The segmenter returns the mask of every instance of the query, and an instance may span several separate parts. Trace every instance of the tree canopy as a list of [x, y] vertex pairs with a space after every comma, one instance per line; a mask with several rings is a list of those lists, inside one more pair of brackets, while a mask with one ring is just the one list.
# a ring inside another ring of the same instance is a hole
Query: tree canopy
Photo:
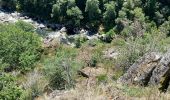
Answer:
[[[140, 19], [146, 19], [143, 21], [147, 22], [148, 20], [151, 22], [153, 21], [158, 26], [162, 25], [166, 20], [167, 22], [169, 15], [170, 17], [170, 8], [169, 6], [170, 2], [167, 0], [2, 0], [3, 2], [1, 6], [7, 9], [16, 9], [19, 11], [23, 11], [28, 13], [32, 16], [52, 20], [58, 23], [64, 24], [68, 26], [78, 27], [83, 24], [83, 26], [96, 27], [97, 27], [101, 24], [103, 24], [105, 28], [111, 28], [109, 29], [116, 28], [118, 25], [120, 28], [120, 20], [117, 24], [117, 19], [123, 19], [127, 24], [128, 22], [136, 20], [134, 13], [143, 13], [141, 14], [145, 16], [137, 16], [141, 18], [137, 18]], [[124, 28], [120, 29], [119, 28], [119, 33], [124, 30], [122, 29]], [[138, 10], [135, 8], [139, 8]]]

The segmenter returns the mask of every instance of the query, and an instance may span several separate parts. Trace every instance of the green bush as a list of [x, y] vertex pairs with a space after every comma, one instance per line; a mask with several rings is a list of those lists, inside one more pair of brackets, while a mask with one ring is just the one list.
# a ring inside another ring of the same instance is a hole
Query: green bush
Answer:
[[17, 85], [15, 81], [15, 79], [12, 75], [6, 74], [2, 74], [4, 75], [0, 75], [0, 100], [20, 100], [20, 99], [22, 96], [23, 90], [18, 86]]
[[92, 57], [89, 62], [88, 65], [88, 66], [92, 67], [96, 67], [98, 60], [97, 62], [97, 57], [96, 56], [92, 56]]
[[112, 43], [114, 46], [124, 46], [126, 43], [124, 39], [120, 38], [117, 38], [113, 40]]
[[[9, 64], [8, 68], [13, 69], [19, 69], [24, 71], [25, 70], [30, 70], [33, 66], [34, 63], [39, 59], [40, 55], [39, 51], [40, 47], [40, 39], [38, 35], [32, 32], [31, 33], [32, 29], [29, 24], [21, 23], [23, 22], [19, 22], [15, 24], [8, 24], [0, 25], [0, 46], [1, 44], [0, 53], [0, 59], [2, 59], [2, 63], [4, 63]], [[22, 26], [23, 25], [25, 26]]]
[[91, 67], [97, 67], [97, 64], [102, 63], [104, 59], [102, 59], [102, 53], [104, 46], [104, 44], [101, 44], [96, 42], [97, 44], [94, 50], [92, 51], [93, 53], [88, 63], [88, 66]]
[[44, 68], [45, 74], [49, 80], [50, 81], [49, 83], [51, 84], [49, 84], [52, 88], [57, 89], [65, 89], [73, 87], [75, 82], [75, 78], [77, 74], [77, 70], [78, 70], [82, 67], [82, 63], [77, 61], [75, 58], [77, 53], [77, 50], [73, 48], [64, 47], [60, 47], [59, 49], [58, 47], [56, 54], [54, 58], [46, 59], [44, 62]]
[[76, 48], [80, 48], [82, 44], [86, 42], [88, 39], [85, 37], [78, 36], [75, 40], [75, 44]]
[[165, 52], [167, 48], [166, 49], [166, 44], [167, 44], [165, 40], [166, 34], [162, 33], [159, 29], [155, 28], [151, 28], [150, 31], [144, 34], [143, 37], [133, 38], [135, 37], [133, 37], [126, 39], [126, 44], [122, 45], [119, 49], [120, 54], [117, 60], [116, 61], [115, 65], [120, 67], [118, 68], [122, 68], [126, 71], [135, 61], [145, 54], [149, 52]]
[[22, 21], [18, 21], [15, 25], [17, 28], [21, 29], [26, 32], [34, 32], [34, 28], [35, 30], [34, 26], [33, 26], [30, 24]]
[[106, 83], [108, 79], [107, 75], [104, 74], [102, 75], [97, 76], [97, 79], [99, 83]]

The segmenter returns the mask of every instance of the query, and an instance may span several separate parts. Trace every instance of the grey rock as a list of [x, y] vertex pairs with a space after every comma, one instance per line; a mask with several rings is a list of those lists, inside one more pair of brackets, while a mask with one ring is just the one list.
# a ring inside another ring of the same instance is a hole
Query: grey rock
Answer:
[[64, 27], [59, 31], [62, 33], [67, 32], [67, 31], [66, 27]]
[[119, 78], [118, 82], [122, 83], [123, 84], [128, 84], [126, 85], [132, 84], [145, 85], [143, 86], [150, 85], [158, 85], [158, 88], [163, 91], [166, 91], [168, 89], [170, 82], [170, 49], [168, 52], [162, 55], [158, 53], [154, 52], [145, 55], [141, 58], [128, 69], [127, 73], [126, 73], [121, 77]]
[[104, 55], [103, 56], [104, 58], [109, 59], [116, 59], [118, 57], [119, 53], [113, 48], [110, 48], [104, 51], [103, 52]]
[[125, 84], [134, 84], [147, 85], [150, 79], [149, 79], [151, 76], [154, 69], [156, 68], [160, 61], [162, 56], [161, 55], [161, 54], [155, 52], [151, 52], [153, 53], [146, 54], [137, 61], [128, 69], [127, 73], [126, 73], [121, 77], [119, 77], [121, 78], [117, 81], [122, 83]]
[[164, 54], [160, 62], [155, 69], [152, 74], [151, 79], [150, 77], [150, 82], [148, 82], [152, 85], [160, 85], [160, 88], [166, 88], [165, 85], [168, 84], [169, 84], [170, 72], [170, 51], [168, 51], [168, 52]]
[[46, 27], [46, 26], [42, 24], [39, 24], [39, 26], [36, 22], [35, 24], [41, 29], [47, 28]]
[[71, 45], [71, 44], [68, 37], [66, 33], [62, 33], [61, 31], [58, 31], [54, 32], [48, 33], [48, 36], [47, 37], [51, 39], [54, 39], [59, 40], [57, 41], [61, 44]]

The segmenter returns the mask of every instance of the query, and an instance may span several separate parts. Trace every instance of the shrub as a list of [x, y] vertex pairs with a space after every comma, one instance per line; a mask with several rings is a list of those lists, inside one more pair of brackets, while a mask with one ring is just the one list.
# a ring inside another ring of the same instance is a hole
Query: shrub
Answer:
[[124, 39], [120, 38], [117, 38], [113, 40], [112, 43], [114, 46], [124, 46], [126, 44]]
[[82, 44], [86, 42], [88, 40], [85, 36], [81, 37], [83, 36], [78, 36], [75, 40], [75, 44], [76, 48], [80, 48]]
[[76, 48], [80, 48], [81, 47], [81, 43], [80, 38], [76, 38], [75, 42], [75, 46]]
[[106, 83], [108, 79], [107, 75], [103, 74], [98, 76], [97, 75], [97, 79], [99, 83]]
[[15, 81], [15, 78], [11, 75], [7, 74], [4, 74], [0, 75], [0, 100], [19, 100], [21, 98], [23, 90], [18, 86], [17, 85]]
[[100, 39], [101, 40], [104, 42], [108, 43], [112, 43], [110, 42], [112, 41], [115, 34], [114, 30], [112, 29], [110, 30], [103, 35]]
[[[24, 71], [25, 70], [30, 70], [33, 66], [34, 63], [39, 59], [40, 55], [39, 51], [40, 47], [40, 39], [37, 34], [31, 32], [31, 28], [28, 28], [26, 24], [21, 22], [14, 24], [8, 24], [0, 25], [0, 46], [1, 44], [0, 52], [0, 59], [2, 59], [2, 62], [8, 64], [9, 64], [10, 67], [7, 68], [14, 69], [19, 69]], [[22, 28], [20, 27], [23, 25], [24, 25]]]
[[88, 66], [92, 67], [96, 67], [98, 60], [97, 62], [97, 57], [96, 56], [92, 56], [92, 57], [89, 62], [88, 65]]
[[31, 24], [21, 21], [19, 21], [15, 24], [17, 28], [21, 29], [26, 32], [34, 32], [34, 28]]
[[24, 82], [23, 80], [22, 85], [25, 90], [25, 91], [24, 95], [28, 97], [26, 98], [33, 98], [37, 97], [41, 95], [43, 95], [43, 93], [45, 89], [45, 88], [48, 84], [48, 80], [46, 80], [44, 76], [41, 72], [36, 69], [36, 70], [33, 71], [28, 73], [25, 77], [26, 82], [25, 80]]
[[53, 89], [65, 89], [73, 87], [75, 82], [75, 78], [77, 73], [77, 70], [81, 68], [82, 67], [82, 63], [76, 61], [75, 56], [76, 58], [77, 50], [73, 48], [61, 47], [59, 49], [58, 47], [55, 57], [48, 59], [47, 58], [44, 62], [44, 68], [45, 74], [49, 80], [50, 82], [49, 86], [50, 85]]
[[115, 65], [120, 67], [118, 68], [123, 68], [125, 72], [137, 59], [138, 59], [146, 53], [151, 52], [165, 52], [166, 50], [167, 49], [165, 44], [163, 45], [162, 45], [163, 43], [162, 42], [166, 39], [163, 39], [167, 36], [161, 32], [160, 31], [160, 30], [156, 28], [153, 28], [149, 31], [151, 32], [145, 33], [143, 37], [134, 38], [134, 37], [129, 38], [126, 40], [126, 44], [119, 48], [120, 50], [119, 49], [120, 54], [117, 60], [115, 61], [118, 61], [114, 64], [117, 64]]
[[102, 57], [102, 53], [104, 46], [105, 45], [97, 41], [96, 42], [96, 46], [92, 52], [93, 52], [92, 56], [89, 61], [88, 64], [88, 66], [93, 67], [97, 67], [97, 64], [102, 62], [103, 61]]

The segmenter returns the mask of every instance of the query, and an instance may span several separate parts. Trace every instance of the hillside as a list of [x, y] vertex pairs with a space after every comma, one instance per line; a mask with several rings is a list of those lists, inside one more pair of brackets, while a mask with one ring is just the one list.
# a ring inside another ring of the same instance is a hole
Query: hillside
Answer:
[[170, 100], [170, 44], [170, 0], [0, 0], [0, 100]]

